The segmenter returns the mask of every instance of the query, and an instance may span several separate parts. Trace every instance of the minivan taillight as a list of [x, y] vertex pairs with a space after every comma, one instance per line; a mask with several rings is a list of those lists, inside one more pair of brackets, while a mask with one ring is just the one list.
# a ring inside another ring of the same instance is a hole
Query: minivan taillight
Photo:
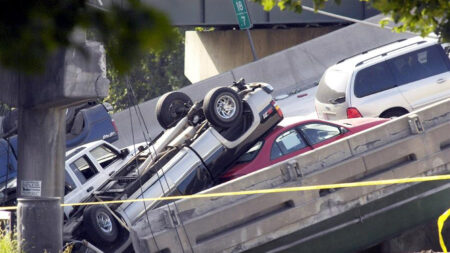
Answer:
[[359, 112], [357, 108], [353, 107], [349, 107], [348, 109], [347, 107], [347, 118], [359, 118], [363, 117], [360, 112]]
[[274, 107], [277, 112], [278, 115], [282, 118], [283, 118], [283, 114], [281, 109], [273, 99], [271, 102], [271, 103]]

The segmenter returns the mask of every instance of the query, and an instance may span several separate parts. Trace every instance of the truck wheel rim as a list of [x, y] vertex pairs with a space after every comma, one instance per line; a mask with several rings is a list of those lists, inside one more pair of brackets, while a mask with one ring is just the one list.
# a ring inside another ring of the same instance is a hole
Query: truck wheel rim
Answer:
[[111, 233], [112, 231], [112, 222], [109, 216], [103, 212], [99, 212], [96, 217], [97, 223], [99, 227], [103, 232], [107, 233]]
[[217, 99], [216, 106], [216, 111], [219, 116], [224, 119], [229, 119], [233, 117], [235, 115], [237, 107], [235, 99], [234, 98], [228, 95], [222, 95]]

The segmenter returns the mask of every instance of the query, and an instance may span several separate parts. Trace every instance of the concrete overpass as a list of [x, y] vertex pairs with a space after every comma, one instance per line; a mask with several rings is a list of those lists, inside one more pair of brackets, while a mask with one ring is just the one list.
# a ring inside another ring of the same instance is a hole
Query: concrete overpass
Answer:
[[[166, 13], [173, 25], [187, 29], [185, 43], [185, 75], [191, 82], [196, 83], [254, 61], [247, 33], [239, 29], [231, 0], [141, 0], [144, 2]], [[247, 0], [249, 16], [254, 26], [251, 31], [254, 43], [255, 51], [258, 58], [262, 58], [338, 29], [347, 26], [350, 22], [305, 10], [300, 14], [290, 11], [280, 11], [278, 7], [269, 12], [264, 11], [261, 5]], [[343, 1], [339, 6], [332, 1], [328, 1], [323, 10], [332, 13], [360, 20], [364, 20], [378, 13], [365, 2], [361, 1]], [[122, 4], [123, 0], [102, 0], [103, 7], [108, 8], [112, 2]], [[307, 0], [302, 2], [306, 6], [313, 6], [312, 0]], [[194, 31], [194, 27], [205, 27], [205, 31]], [[95, 0], [91, 0], [95, 4], [99, 3]]]
[[[232, 5], [232, 0], [140, 0], [166, 13], [174, 26], [186, 27], [238, 27], [238, 25]], [[326, 16], [305, 11], [301, 15], [290, 11], [280, 11], [277, 7], [269, 12], [265, 12], [259, 4], [247, 0], [249, 14], [253, 24], [256, 28], [265, 27], [276, 27], [294, 25], [312, 25], [332, 23], [343, 23], [347, 24], [348, 22]], [[336, 5], [333, 1], [329, 1], [323, 10], [334, 13], [362, 20], [376, 15], [378, 12], [364, 2], [358, 1], [342, 1], [341, 5]], [[125, 0], [102, 0], [100, 7], [108, 9], [112, 3], [121, 4], [126, 4]], [[305, 6], [313, 6], [313, 0], [302, 1]], [[100, 1], [94, 0], [90, 0], [91, 4], [98, 6]]]

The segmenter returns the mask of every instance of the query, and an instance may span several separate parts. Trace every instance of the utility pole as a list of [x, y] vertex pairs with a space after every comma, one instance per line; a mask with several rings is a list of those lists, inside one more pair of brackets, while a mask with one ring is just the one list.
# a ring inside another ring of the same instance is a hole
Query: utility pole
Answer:
[[65, 132], [65, 107], [80, 103], [97, 98], [106, 97], [109, 89], [109, 82], [106, 78], [105, 53], [103, 47], [100, 43], [86, 41], [83, 32], [78, 32], [71, 38], [83, 43], [88, 57], [75, 49], [61, 49], [52, 56], [47, 63], [44, 73], [37, 75], [31, 75], [0, 69], [0, 86], [3, 90], [0, 94], [0, 100], [14, 107], [19, 107], [18, 138], [18, 176], [17, 180], [18, 206], [18, 237], [20, 249], [24, 252], [38, 252], [59, 253], [62, 249], [63, 212], [61, 206], [64, 194]]

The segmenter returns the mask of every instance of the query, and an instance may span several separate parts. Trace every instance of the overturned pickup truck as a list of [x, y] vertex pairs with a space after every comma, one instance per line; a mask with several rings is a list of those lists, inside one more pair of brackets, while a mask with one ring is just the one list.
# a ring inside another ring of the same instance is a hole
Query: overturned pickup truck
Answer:
[[[69, 173], [69, 178], [84, 190], [76, 193], [71, 189], [72, 194], [78, 196], [77, 201], [91, 202], [129, 199], [152, 198], [163, 196], [192, 194], [218, 184], [220, 176], [225, 172], [237, 157], [244, 153], [264, 134], [279, 123], [284, 116], [270, 94], [274, 89], [267, 83], [246, 83], [242, 80], [228, 87], [219, 87], [208, 92], [202, 101], [193, 103], [188, 96], [180, 92], [167, 93], [159, 99], [156, 110], [159, 123], [167, 130], [147, 147], [141, 147], [139, 152], [132, 153], [133, 158], [129, 159], [129, 152], [117, 151], [113, 159], [109, 158], [105, 168], [108, 178], [101, 185], [86, 188], [81, 186], [89, 181], [77, 178], [84, 173], [83, 168], [88, 164], [96, 166], [101, 162], [77, 162], [73, 157], [93, 158], [93, 154], [71, 154], [71, 162], [80, 166]], [[86, 238], [95, 245], [106, 251], [123, 251], [130, 243], [126, 227], [134, 224], [146, 211], [165, 204], [165, 201], [141, 201], [102, 205], [65, 207], [66, 220], [64, 230], [65, 238], [78, 239]], [[116, 166], [118, 159], [128, 159], [116, 169], [106, 168], [110, 166]], [[72, 202], [66, 195], [65, 203]]]

